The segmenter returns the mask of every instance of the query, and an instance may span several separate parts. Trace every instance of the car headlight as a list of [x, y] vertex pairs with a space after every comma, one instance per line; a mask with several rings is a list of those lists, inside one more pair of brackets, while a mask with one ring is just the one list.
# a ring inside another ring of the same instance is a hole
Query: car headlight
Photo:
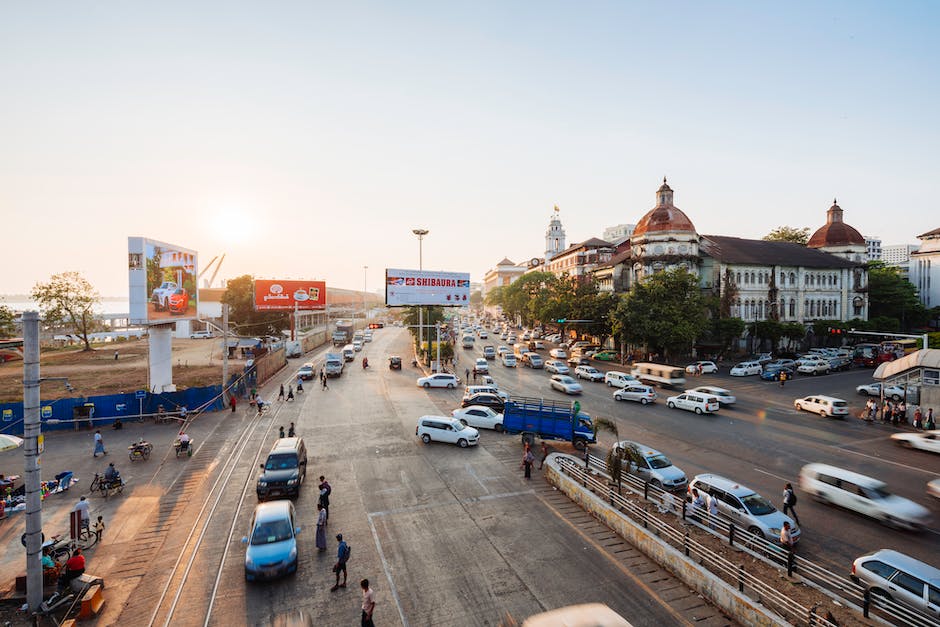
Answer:
[[770, 528], [769, 531], [774, 535], [778, 537], [781, 531], [781, 528]]
[[298, 479], [297, 478], [293, 478], [288, 480], [287, 485], [290, 486], [296, 485], [298, 483]]
[[294, 547], [292, 547], [289, 553], [289, 560], [292, 561], [296, 559], [297, 555], [297, 549], [295, 545]]
[[258, 486], [261, 487], [265, 487], [267, 486], [267, 482], [264, 480], [259, 480], [258, 482]]
[[245, 563], [246, 567], [249, 568], [254, 568], [255, 564], [250, 556], [246, 554]]

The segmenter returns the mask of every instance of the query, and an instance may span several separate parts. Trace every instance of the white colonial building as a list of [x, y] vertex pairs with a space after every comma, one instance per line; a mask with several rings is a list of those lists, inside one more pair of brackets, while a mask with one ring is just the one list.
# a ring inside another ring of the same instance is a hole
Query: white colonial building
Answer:
[[917, 251], [911, 253], [909, 266], [910, 280], [918, 290], [921, 302], [929, 309], [940, 305], [940, 227], [917, 237], [922, 241]]

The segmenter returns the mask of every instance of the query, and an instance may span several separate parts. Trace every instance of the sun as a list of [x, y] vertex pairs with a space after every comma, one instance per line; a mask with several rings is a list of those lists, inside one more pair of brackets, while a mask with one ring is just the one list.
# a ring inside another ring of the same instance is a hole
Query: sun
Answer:
[[217, 240], [223, 243], [236, 245], [246, 243], [256, 232], [257, 222], [253, 214], [237, 204], [228, 204], [210, 213], [212, 219], [206, 226]]

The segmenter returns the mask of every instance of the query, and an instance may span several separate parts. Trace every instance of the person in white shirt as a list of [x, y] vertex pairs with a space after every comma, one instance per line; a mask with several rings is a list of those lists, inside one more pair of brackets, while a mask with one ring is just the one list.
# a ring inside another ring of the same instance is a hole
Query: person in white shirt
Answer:
[[88, 528], [90, 520], [89, 504], [85, 496], [81, 496], [79, 501], [73, 508], [72, 512], [81, 512], [81, 526], [84, 528]]

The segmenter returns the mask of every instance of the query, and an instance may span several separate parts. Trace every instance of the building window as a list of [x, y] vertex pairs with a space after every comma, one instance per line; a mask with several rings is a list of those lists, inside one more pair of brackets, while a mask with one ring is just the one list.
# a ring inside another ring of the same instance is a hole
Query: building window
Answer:
[[795, 286], [797, 282], [796, 279], [796, 274], [792, 272], [790, 274], [790, 284], [791, 286]]
[[764, 308], [762, 300], [757, 302], [757, 307], [756, 318], [761, 320], [764, 316]]
[[795, 299], [791, 298], [789, 302], [789, 317], [791, 318], [795, 318], [796, 316], [796, 304]]
[[737, 272], [735, 281], [736, 285], [740, 285], [742, 284], [742, 280], [741, 273], [739, 272]]
[[781, 319], [785, 318], [786, 314], [785, 303], [785, 299], [781, 297], [779, 304], [779, 316]]

